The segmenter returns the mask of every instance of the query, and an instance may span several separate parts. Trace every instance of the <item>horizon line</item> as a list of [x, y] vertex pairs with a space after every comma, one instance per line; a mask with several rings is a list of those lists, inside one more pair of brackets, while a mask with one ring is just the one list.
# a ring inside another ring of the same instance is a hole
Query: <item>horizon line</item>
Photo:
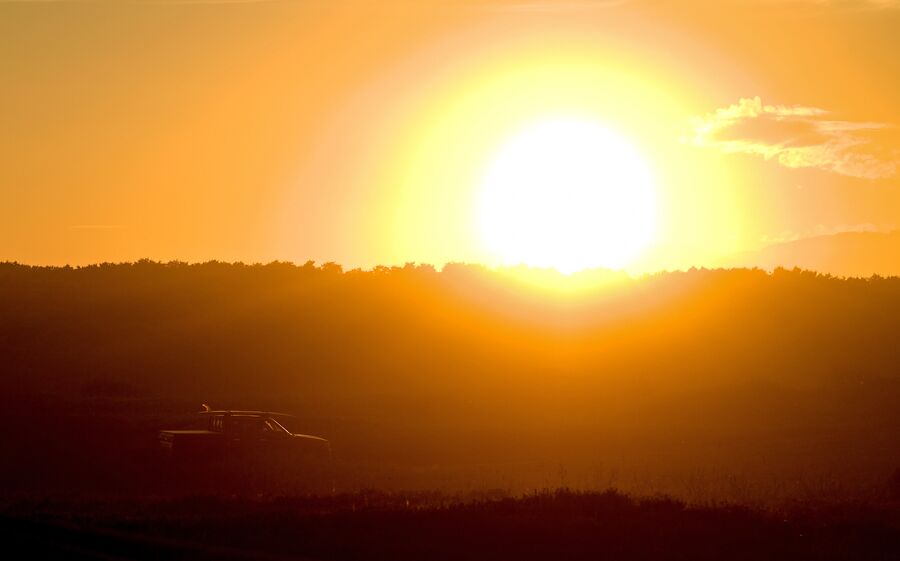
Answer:
[[447, 261], [440, 267], [430, 263], [410, 261], [403, 264], [379, 264], [368, 268], [360, 267], [348, 268], [336, 261], [322, 261], [308, 260], [302, 263], [289, 260], [279, 260], [247, 262], [212, 259], [201, 261], [170, 260], [166, 261], [149, 258], [142, 258], [134, 261], [103, 261], [85, 264], [42, 264], [26, 263], [13, 260], [0, 260], [0, 267], [11, 266], [40, 269], [63, 269], [78, 270], [105, 267], [119, 267], [145, 265], [168, 267], [195, 267], [209, 265], [261, 268], [273, 266], [287, 266], [297, 269], [309, 268], [321, 271], [337, 272], [341, 274], [413, 271], [429, 271], [437, 274], [444, 273], [448, 267], [462, 267], [494, 273], [526, 273], [551, 274], [564, 279], [588, 275], [606, 275], [633, 280], [660, 275], [680, 273], [755, 271], [771, 276], [778, 271], [787, 272], [813, 273], [818, 276], [836, 279], [900, 279], [899, 275], [873, 273], [869, 275], [840, 275], [823, 271], [795, 266], [779, 265], [773, 267], [749, 266], [715, 266], [697, 265], [632, 273], [622, 269], [599, 268], [587, 268], [567, 274], [553, 267], [542, 267], [525, 264], [509, 265], [491, 265], [477, 262], [459, 261]]

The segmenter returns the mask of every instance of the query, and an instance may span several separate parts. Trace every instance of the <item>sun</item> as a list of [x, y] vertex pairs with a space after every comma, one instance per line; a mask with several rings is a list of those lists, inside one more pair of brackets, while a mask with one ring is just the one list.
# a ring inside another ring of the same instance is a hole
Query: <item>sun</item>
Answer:
[[656, 192], [649, 167], [641, 155], [627, 140], [598, 122], [580, 118], [554, 118], [533, 123], [511, 136], [499, 149], [486, 170], [477, 203], [477, 222], [483, 242], [489, 251], [505, 265], [525, 264], [536, 267], [553, 267], [566, 274], [592, 268], [621, 269], [636, 259], [653, 241], [656, 231]]

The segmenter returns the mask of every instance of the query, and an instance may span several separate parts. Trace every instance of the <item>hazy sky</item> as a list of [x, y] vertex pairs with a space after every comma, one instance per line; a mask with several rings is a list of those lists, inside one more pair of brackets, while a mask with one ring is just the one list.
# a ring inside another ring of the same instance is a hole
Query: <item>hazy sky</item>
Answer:
[[655, 242], [632, 266], [639, 269], [709, 264], [726, 255], [778, 241], [848, 230], [892, 230], [900, 225], [900, 3], [888, 0], [727, 1], [416, 1], [114, 0], [0, 1], [0, 260], [55, 264], [139, 259], [337, 261], [349, 267], [417, 261], [496, 261], [479, 238], [473, 216], [484, 171], [504, 139], [532, 121], [548, 115], [585, 115], [616, 130], [645, 156], [658, 188], [659, 218]]

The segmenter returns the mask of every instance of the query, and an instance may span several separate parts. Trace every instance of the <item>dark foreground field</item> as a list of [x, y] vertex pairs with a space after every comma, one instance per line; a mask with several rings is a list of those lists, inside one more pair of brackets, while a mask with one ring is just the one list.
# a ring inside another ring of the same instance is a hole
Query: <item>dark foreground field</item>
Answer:
[[[337, 265], [138, 263], [71, 269], [0, 264], [0, 499], [3, 542], [38, 557], [120, 559], [474, 559], [900, 559], [900, 278], [841, 279], [804, 271], [703, 270], [635, 278], [591, 277], [592, 292], [548, 292], [481, 268], [457, 265], [438, 271], [426, 266], [343, 272]], [[159, 429], [191, 428], [204, 401], [216, 408], [291, 412], [291, 431], [328, 438], [332, 453], [325, 464], [240, 463], [174, 472], [156, 442]], [[543, 495], [536, 490], [559, 488], [571, 491]]]
[[900, 558], [900, 504], [860, 505], [797, 504], [765, 511], [730, 505], [695, 507], [667, 498], [634, 499], [613, 490], [588, 494], [561, 490], [511, 498], [488, 494], [464, 499], [436, 494], [395, 494], [361, 493], [323, 498], [237, 499], [202, 497], [160, 501], [30, 501], [8, 503], [3, 507], [2, 530], [4, 543], [34, 557], [78, 559], [181, 559], [462, 560], [643, 559], [728, 560], [895, 560]]

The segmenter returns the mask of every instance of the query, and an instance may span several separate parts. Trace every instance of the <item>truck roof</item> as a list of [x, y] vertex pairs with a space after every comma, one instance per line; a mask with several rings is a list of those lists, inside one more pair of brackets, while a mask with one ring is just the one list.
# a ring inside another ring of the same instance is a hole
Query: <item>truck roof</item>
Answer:
[[201, 411], [198, 413], [202, 415], [217, 414], [247, 415], [250, 416], [276, 416], [293, 417], [293, 415], [285, 413], [265, 411], [239, 410], [209, 410], [207, 411]]

